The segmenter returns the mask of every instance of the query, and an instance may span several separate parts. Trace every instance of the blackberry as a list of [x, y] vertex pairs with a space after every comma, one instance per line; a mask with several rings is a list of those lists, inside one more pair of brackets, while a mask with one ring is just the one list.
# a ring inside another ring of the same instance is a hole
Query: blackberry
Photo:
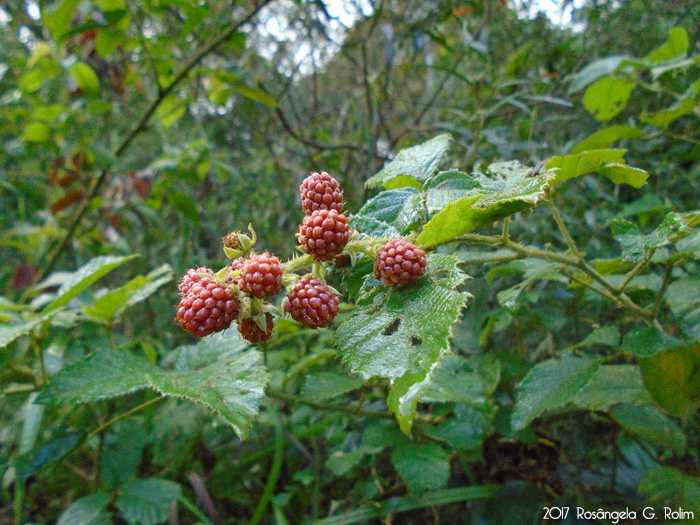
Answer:
[[274, 327], [274, 319], [270, 313], [265, 313], [267, 329], [266, 331], [262, 330], [252, 318], [245, 318], [238, 323], [238, 330], [243, 338], [252, 343], [257, 343], [269, 339], [272, 334]]
[[303, 181], [300, 187], [302, 207], [305, 214], [309, 215], [314, 211], [322, 209], [329, 210], [333, 209], [342, 214], [344, 207], [343, 192], [339, 188], [338, 182], [326, 172], [313, 173]]
[[393, 239], [383, 246], [378, 255], [375, 261], [374, 269], [376, 278], [385, 284], [392, 286], [403, 284], [409, 284], [419, 279], [426, 271], [426, 253], [413, 244], [400, 239]]
[[253, 255], [246, 259], [242, 267], [238, 283], [240, 289], [252, 296], [258, 298], [262, 298], [275, 295], [281, 291], [282, 287], [282, 278], [284, 270], [278, 257], [265, 252], [259, 255]]
[[195, 269], [188, 269], [186, 274], [182, 278], [178, 286], [182, 296], [183, 295], [187, 294], [194, 284], [202, 282], [202, 279], [207, 278], [214, 279], [214, 273], [211, 269], [203, 267], [199, 267]]
[[342, 214], [335, 210], [320, 209], [305, 217], [298, 236], [299, 241], [305, 251], [320, 261], [330, 261], [342, 252], [349, 240], [351, 234], [347, 218]]
[[306, 277], [300, 279], [289, 292], [285, 304], [285, 310], [290, 313], [294, 320], [312, 329], [328, 326], [337, 315], [339, 311], [338, 307], [340, 300], [336, 293], [327, 285], [312, 277]]
[[182, 297], [177, 308], [176, 320], [181, 327], [196, 337], [203, 337], [227, 329], [238, 315], [240, 306], [233, 290], [227, 286], [216, 283], [213, 278], [205, 277], [193, 284]]

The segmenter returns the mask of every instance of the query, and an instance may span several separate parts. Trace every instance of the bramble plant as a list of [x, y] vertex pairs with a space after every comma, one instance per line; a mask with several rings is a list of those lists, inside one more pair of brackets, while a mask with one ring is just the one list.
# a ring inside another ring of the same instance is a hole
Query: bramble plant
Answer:
[[[602, 57], [566, 76], [582, 58], [563, 39], [540, 58], [541, 30], [530, 21], [498, 19], [506, 35], [534, 31], [501, 66], [466, 21], [455, 34], [437, 32], [435, 20], [421, 29], [446, 56], [424, 68], [393, 68], [389, 51], [378, 59], [361, 37], [356, 69], [368, 107], [354, 107], [355, 94], [335, 79], [344, 107], [309, 106], [313, 124], [296, 130], [282, 103], [264, 85], [246, 85], [240, 72], [201, 61], [216, 48], [237, 58], [247, 52], [241, 27], [257, 16], [265, 1], [232, 23], [229, 5], [222, 12], [223, 33], [200, 44], [214, 5], [167, 7], [58, 2], [48, 19], [52, 38], [75, 50], [94, 40], [94, 50], [71, 62], [59, 47], [38, 42], [16, 82], [30, 125], [4, 149], [14, 156], [24, 146], [44, 145], [56, 192], [45, 199], [18, 177], [11, 190], [22, 197], [8, 244], [38, 266], [15, 300], [0, 296], [0, 524], [35, 522], [156, 524], [179, 519], [184, 523], [367, 523], [375, 519], [411, 523], [537, 523], [547, 511], [577, 507], [588, 512], [671, 508], [700, 515], [700, 228], [697, 120], [700, 116], [699, 57], [685, 29], [676, 26], [652, 52]], [[111, 111], [98, 96], [105, 80], [89, 66], [123, 64], [130, 83], [151, 72], [154, 97], [135, 124], [107, 152], [90, 137], [68, 133]], [[133, 140], [158, 122], [165, 138], [188, 113], [189, 96], [195, 100], [198, 129], [221, 125], [221, 147], [210, 138], [182, 138], [148, 158], [149, 173], [131, 170], [117, 188], [105, 189]], [[273, 141], [235, 143], [251, 158], [230, 154], [228, 100], [244, 98], [245, 125], [262, 135], [259, 121], [277, 122], [290, 141], [285, 148], [308, 148], [291, 173], [292, 186], [277, 182], [290, 163]], [[159, 21], [184, 18], [183, 41], [198, 44], [192, 58], [174, 72], [158, 37], [130, 36], [129, 25], [143, 9]], [[448, 75], [419, 110], [394, 106], [393, 94], [405, 87], [390, 76], [418, 70]], [[75, 85], [61, 109], [50, 97], [65, 72]], [[444, 11], [447, 20], [471, 17], [479, 1]], [[207, 76], [192, 96], [174, 89], [196, 74]], [[139, 197], [127, 198], [127, 180], [151, 184]], [[282, 92], [310, 88], [292, 72]], [[327, 130], [314, 120], [317, 112], [339, 116]], [[76, 272], [52, 271], [66, 259], [75, 261]], [[88, 190], [68, 189], [94, 171]], [[367, 71], [375, 61], [388, 64], [376, 77]], [[419, 47], [411, 23], [410, 56]], [[426, 125], [435, 99], [444, 104]], [[85, 22], [70, 24], [78, 5]], [[83, 231], [86, 216], [100, 226]], [[352, 128], [364, 116], [369, 127]]]

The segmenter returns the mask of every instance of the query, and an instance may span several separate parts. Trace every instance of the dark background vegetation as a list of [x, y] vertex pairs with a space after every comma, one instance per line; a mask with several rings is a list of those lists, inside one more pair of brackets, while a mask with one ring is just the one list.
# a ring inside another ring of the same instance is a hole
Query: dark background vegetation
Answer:
[[[53, 272], [72, 271], [99, 255], [142, 255], [106, 278], [100, 286], [113, 286], [168, 263], [177, 277], [198, 263], [219, 269], [226, 263], [219, 240], [227, 232], [254, 224], [261, 248], [291, 258], [301, 220], [298, 185], [312, 171], [329, 171], [344, 186], [348, 212], [355, 214], [373, 193], [363, 185], [401, 149], [448, 131], [454, 138], [445, 165], [468, 171], [501, 160], [518, 160], [529, 167], [565, 152], [601, 127], [581, 102], [585, 91], [570, 92], [572, 75], [596, 59], [622, 54], [641, 58], [666, 41], [673, 27], [683, 27], [690, 38], [690, 56], [697, 56], [700, 4], [691, 0], [651, 0], [559, 2], [574, 13], [571, 25], [554, 25], [545, 14], [523, 16], [527, 1], [346, 1], [347, 10], [359, 13], [347, 29], [322, 0], [275, 0], [264, 2], [58, 1], [50, 3], [5, 2], [0, 36], [0, 294], [13, 302], [31, 303]], [[623, 431], [611, 417], [593, 412], [563, 412], [517, 434], [507, 423], [517, 386], [533, 364], [580, 341], [595, 327], [626, 322], [622, 313], [571, 288], [542, 281], [517, 309], [504, 309], [495, 294], [523, 280], [511, 266], [465, 262], [464, 270], [475, 278], [465, 287], [475, 296], [454, 332], [453, 352], [466, 358], [489, 354], [499, 359], [500, 382], [487, 401], [494, 410], [486, 422], [448, 403], [423, 404], [432, 424], [454, 421], [456, 441], [430, 438], [430, 427], [422, 427], [413, 439], [442, 447], [436, 457], [450, 465], [445, 487], [503, 484], [493, 496], [473, 502], [414, 499], [410, 480], [424, 473], [397, 472], [392, 446], [410, 447], [395, 423], [295, 403], [307, 375], [329, 370], [348, 375], [333, 351], [333, 330], [276, 338], [266, 351], [273, 384], [292, 397], [266, 400], [246, 442], [199, 405], [168, 400], [120, 421], [93, 443], [38, 471], [24, 482], [21, 499], [11, 471], [15, 455], [51, 442], [53, 430], [65, 425], [89, 431], [150, 398], [142, 393], [86, 405], [45, 410], [35, 429], [26, 429], [27, 393], [2, 394], [0, 404], [0, 523], [53, 522], [76, 500], [111, 485], [105, 468], [117, 477], [163, 478], [179, 483], [183, 492], [167, 518], [173, 523], [237, 523], [250, 521], [263, 495], [277, 445], [283, 446], [284, 463], [262, 522], [300, 523], [371, 506], [370, 501], [419, 502], [405, 512], [381, 511], [383, 523], [537, 523], [545, 505], [577, 505], [614, 510], [678, 501], [673, 494], [650, 496], [638, 487], [649, 471], [661, 465], [690, 478], [685, 501], [698, 503], [698, 417], [666, 424], [684, 438], [656, 439]], [[696, 210], [700, 195], [700, 131], [697, 108], [663, 129], [645, 127], [641, 137], [623, 139], [627, 162], [651, 174], [644, 190], [614, 185], [601, 177], [582, 177], [562, 190], [557, 200], [574, 239], [591, 258], [614, 258], [620, 253], [608, 226], [613, 217], [631, 218], [646, 231], [657, 227], [666, 212]], [[172, 350], [193, 340], [172, 321], [178, 292], [173, 281], [108, 327], [87, 320], [43, 341], [50, 349], [53, 371], [102, 346], [117, 345], [151, 357], [167, 366]], [[668, 107], [699, 78], [700, 66], [692, 63], [657, 80], [644, 72], [625, 110], [608, 124], [634, 125], [640, 114]], [[511, 235], [538, 246], [567, 249], [546, 209], [538, 209], [513, 218]], [[38, 371], [33, 352], [20, 343], [0, 353], [0, 387], [12, 387]], [[378, 381], [341, 396], [375, 408], [384, 406], [386, 384]], [[253, 12], [249, 20], [205, 56], [197, 55], [214, 38]], [[94, 76], [71, 69], [76, 61], [88, 65]], [[284, 441], [274, 438], [278, 419], [284, 425]], [[269, 33], [272, 18], [288, 32]], [[381, 518], [360, 514], [359, 523]]]

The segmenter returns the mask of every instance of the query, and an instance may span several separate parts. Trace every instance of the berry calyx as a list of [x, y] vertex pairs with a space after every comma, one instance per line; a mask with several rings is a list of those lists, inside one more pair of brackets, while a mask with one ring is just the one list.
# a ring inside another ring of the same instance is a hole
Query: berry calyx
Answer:
[[273, 316], [269, 313], [265, 313], [266, 330], [264, 330], [251, 318], [245, 318], [238, 323], [238, 330], [243, 338], [252, 343], [256, 343], [267, 340], [271, 337], [274, 327], [274, 321]]
[[325, 172], [318, 173], [314, 172], [302, 182], [300, 187], [302, 207], [305, 214], [309, 215], [314, 211], [322, 209], [329, 210], [333, 209], [342, 214], [344, 207], [343, 191], [339, 189], [339, 185], [336, 179]]
[[347, 218], [336, 210], [319, 209], [304, 218], [298, 236], [299, 241], [304, 250], [320, 261], [330, 261], [342, 252], [348, 242], [351, 234]]
[[287, 295], [285, 303], [285, 310], [298, 322], [312, 329], [328, 326], [338, 314], [340, 299], [330, 286], [313, 277], [304, 277], [297, 282]]
[[196, 337], [203, 337], [229, 328], [234, 319], [238, 316], [240, 305], [233, 290], [227, 286], [216, 282], [212, 277], [202, 277], [199, 281], [194, 283], [183, 295], [177, 307], [176, 320], [180, 326]]
[[425, 252], [413, 244], [400, 239], [393, 239], [383, 246], [376, 259], [374, 267], [375, 277], [383, 283], [390, 286], [413, 283], [421, 277], [426, 271], [426, 256]]
[[187, 294], [194, 284], [201, 283], [203, 278], [209, 278], [214, 279], [214, 273], [211, 269], [203, 267], [199, 267], [195, 269], [191, 268], [187, 270], [186, 275], [182, 277], [178, 286], [180, 291], [181, 295]]
[[250, 226], [249, 224], [250, 236], [246, 235], [239, 231], [229, 232], [222, 240], [223, 248], [226, 255], [231, 259], [243, 257], [252, 249], [257, 240], [257, 236], [251, 224]]
[[282, 287], [282, 279], [284, 270], [278, 257], [265, 252], [263, 254], [250, 256], [243, 264], [238, 282], [240, 289], [252, 296], [260, 299], [269, 296], [275, 295], [281, 291]]

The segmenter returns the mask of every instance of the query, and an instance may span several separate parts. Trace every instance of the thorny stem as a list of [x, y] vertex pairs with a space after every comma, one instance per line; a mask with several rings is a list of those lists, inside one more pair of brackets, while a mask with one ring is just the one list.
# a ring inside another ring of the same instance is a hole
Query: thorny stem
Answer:
[[643, 259], [631, 270], [626, 274], [625, 278], [621, 284], [618, 288], [618, 294], [623, 292], [629, 283], [648, 265], [656, 250], [655, 248], [651, 248], [648, 252], [644, 259]]

